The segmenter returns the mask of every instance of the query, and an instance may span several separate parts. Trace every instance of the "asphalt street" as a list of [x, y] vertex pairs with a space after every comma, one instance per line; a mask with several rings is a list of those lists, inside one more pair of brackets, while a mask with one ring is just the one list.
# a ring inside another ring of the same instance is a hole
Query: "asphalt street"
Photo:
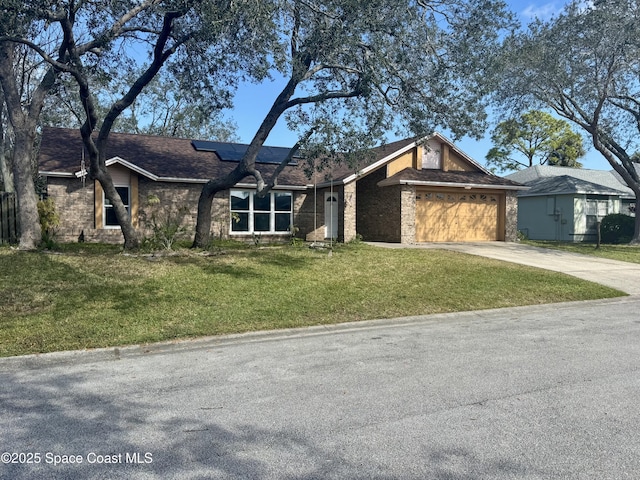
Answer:
[[2, 479], [219, 479], [619, 479], [640, 477], [640, 296], [616, 299], [419, 317], [216, 338], [170, 344], [0, 359], [0, 446]]

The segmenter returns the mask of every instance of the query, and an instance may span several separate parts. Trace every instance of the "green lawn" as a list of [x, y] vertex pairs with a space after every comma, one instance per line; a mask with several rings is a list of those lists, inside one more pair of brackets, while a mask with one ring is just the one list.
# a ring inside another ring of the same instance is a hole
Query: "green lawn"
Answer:
[[172, 256], [157, 257], [124, 255], [111, 248], [86, 246], [69, 248], [57, 253], [32, 253], [0, 248], [0, 356], [153, 342], [171, 339], [392, 317], [621, 296], [621, 292], [563, 275], [458, 253], [438, 250], [387, 249], [357, 244], [338, 247], [330, 257], [326, 251], [290, 247], [231, 249], [210, 252], [180, 251]]
[[534, 246], [562, 250], [582, 254], [589, 255], [616, 260], [634, 263], [640, 263], [640, 246], [618, 245], [606, 245], [602, 244], [599, 249], [596, 249], [596, 245], [592, 243], [575, 243], [547, 241], [537, 241], [527, 240], [522, 243]]

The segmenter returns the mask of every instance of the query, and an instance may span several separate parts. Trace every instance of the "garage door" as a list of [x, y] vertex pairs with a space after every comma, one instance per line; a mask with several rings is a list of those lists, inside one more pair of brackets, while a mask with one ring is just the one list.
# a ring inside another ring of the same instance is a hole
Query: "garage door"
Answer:
[[499, 218], [502, 196], [498, 194], [478, 193], [452, 193], [433, 191], [418, 191], [416, 198], [416, 242], [473, 241], [489, 241], [502, 239], [499, 230], [500, 223]]

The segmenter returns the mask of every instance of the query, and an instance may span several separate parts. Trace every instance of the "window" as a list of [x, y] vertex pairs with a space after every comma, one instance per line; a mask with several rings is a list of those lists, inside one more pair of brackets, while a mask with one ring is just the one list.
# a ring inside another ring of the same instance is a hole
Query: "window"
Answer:
[[586, 228], [588, 233], [597, 233], [597, 221], [600, 220], [609, 213], [609, 204], [608, 199], [604, 199], [601, 197], [589, 195], [587, 197], [585, 209], [586, 219]]
[[[110, 228], [119, 227], [116, 217], [115, 211], [109, 199], [103, 193], [104, 225], [106, 228]], [[130, 190], [129, 186], [116, 186], [116, 191], [120, 196], [128, 213], [130, 214]]]
[[240, 190], [231, 190], [230, 195], [231, 219], [231, 233], [264, 233], [277, 234], [290, 232], [292, 221], [293, 197], [291, 192], [272, 192], [260, 199], [256, 192]]

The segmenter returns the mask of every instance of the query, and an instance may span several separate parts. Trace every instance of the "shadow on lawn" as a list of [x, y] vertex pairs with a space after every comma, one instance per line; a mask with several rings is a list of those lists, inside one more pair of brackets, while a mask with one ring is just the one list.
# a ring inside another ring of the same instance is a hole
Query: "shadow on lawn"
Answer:
[[[0, 477], [15, 480], [38, 478], [128, 479], [133, 478], [282, 479], [393, 479], [404, 478], [467, 479], [505, 477], [545, 476], [511, 458], [485, 459], [469, 450], [453, 446], [439, 448], [427, 444], [411, 445], [408, 439], [396, 439], [391, 446], [418, 455], [407, 470], [402, 459], [393, 457], [389, 452], [345, 447], [352, 441], [363, 441], [356, 432], [334, 432], [329, 439], [321, 444], [305, 435], [305, 429], [297, 429], [283, 422], [266, 429], [260, 416], [244, 415], [242, 422], [230, 419], [227, 408], [239, 411], [238, 407], [194, 401], [185, 388], [197, 389], [198, 395], [192, 398], [208, 398], [203, 393], [217, 387], [209, 384], [183, 386], [169, 373], [150, 372], [151, 379], [120, 374], [127, 366], [115, 360], [70, 367], [75, 373], [68, 373], [67, 366], [14, 369], [0, 364], [0, 380], [3, 386], [0, 396], [0, 429], [3, 433], [3, 450], [11, 452], [36, 452], [41, 454], [40, 464], [0, 464]], [[82, 455], [82, 463], [53, 466], [46, 455]], [[88, 463], [99, 458], [117, 460], [117, 463]]]
[[[158, 261], [170, 262], [179, 266], [187, 265], [199, 268], [206, 274], [211, 275], [221, 274], [228, 275], [238, 278], [258, 278], [269, 274], [260, 270], [260, 266], [284, 268], [295, 270], [308, 269], [318, 262], [325, 259], [306, 252], [299, 252], [275, 251], [266, 249], [264, 250], [248, 250], [230, 251], [223, 255], [201, 256], [167, 256]], [[243, 261], [256, 264], [254, 265], [243, 265]]]

